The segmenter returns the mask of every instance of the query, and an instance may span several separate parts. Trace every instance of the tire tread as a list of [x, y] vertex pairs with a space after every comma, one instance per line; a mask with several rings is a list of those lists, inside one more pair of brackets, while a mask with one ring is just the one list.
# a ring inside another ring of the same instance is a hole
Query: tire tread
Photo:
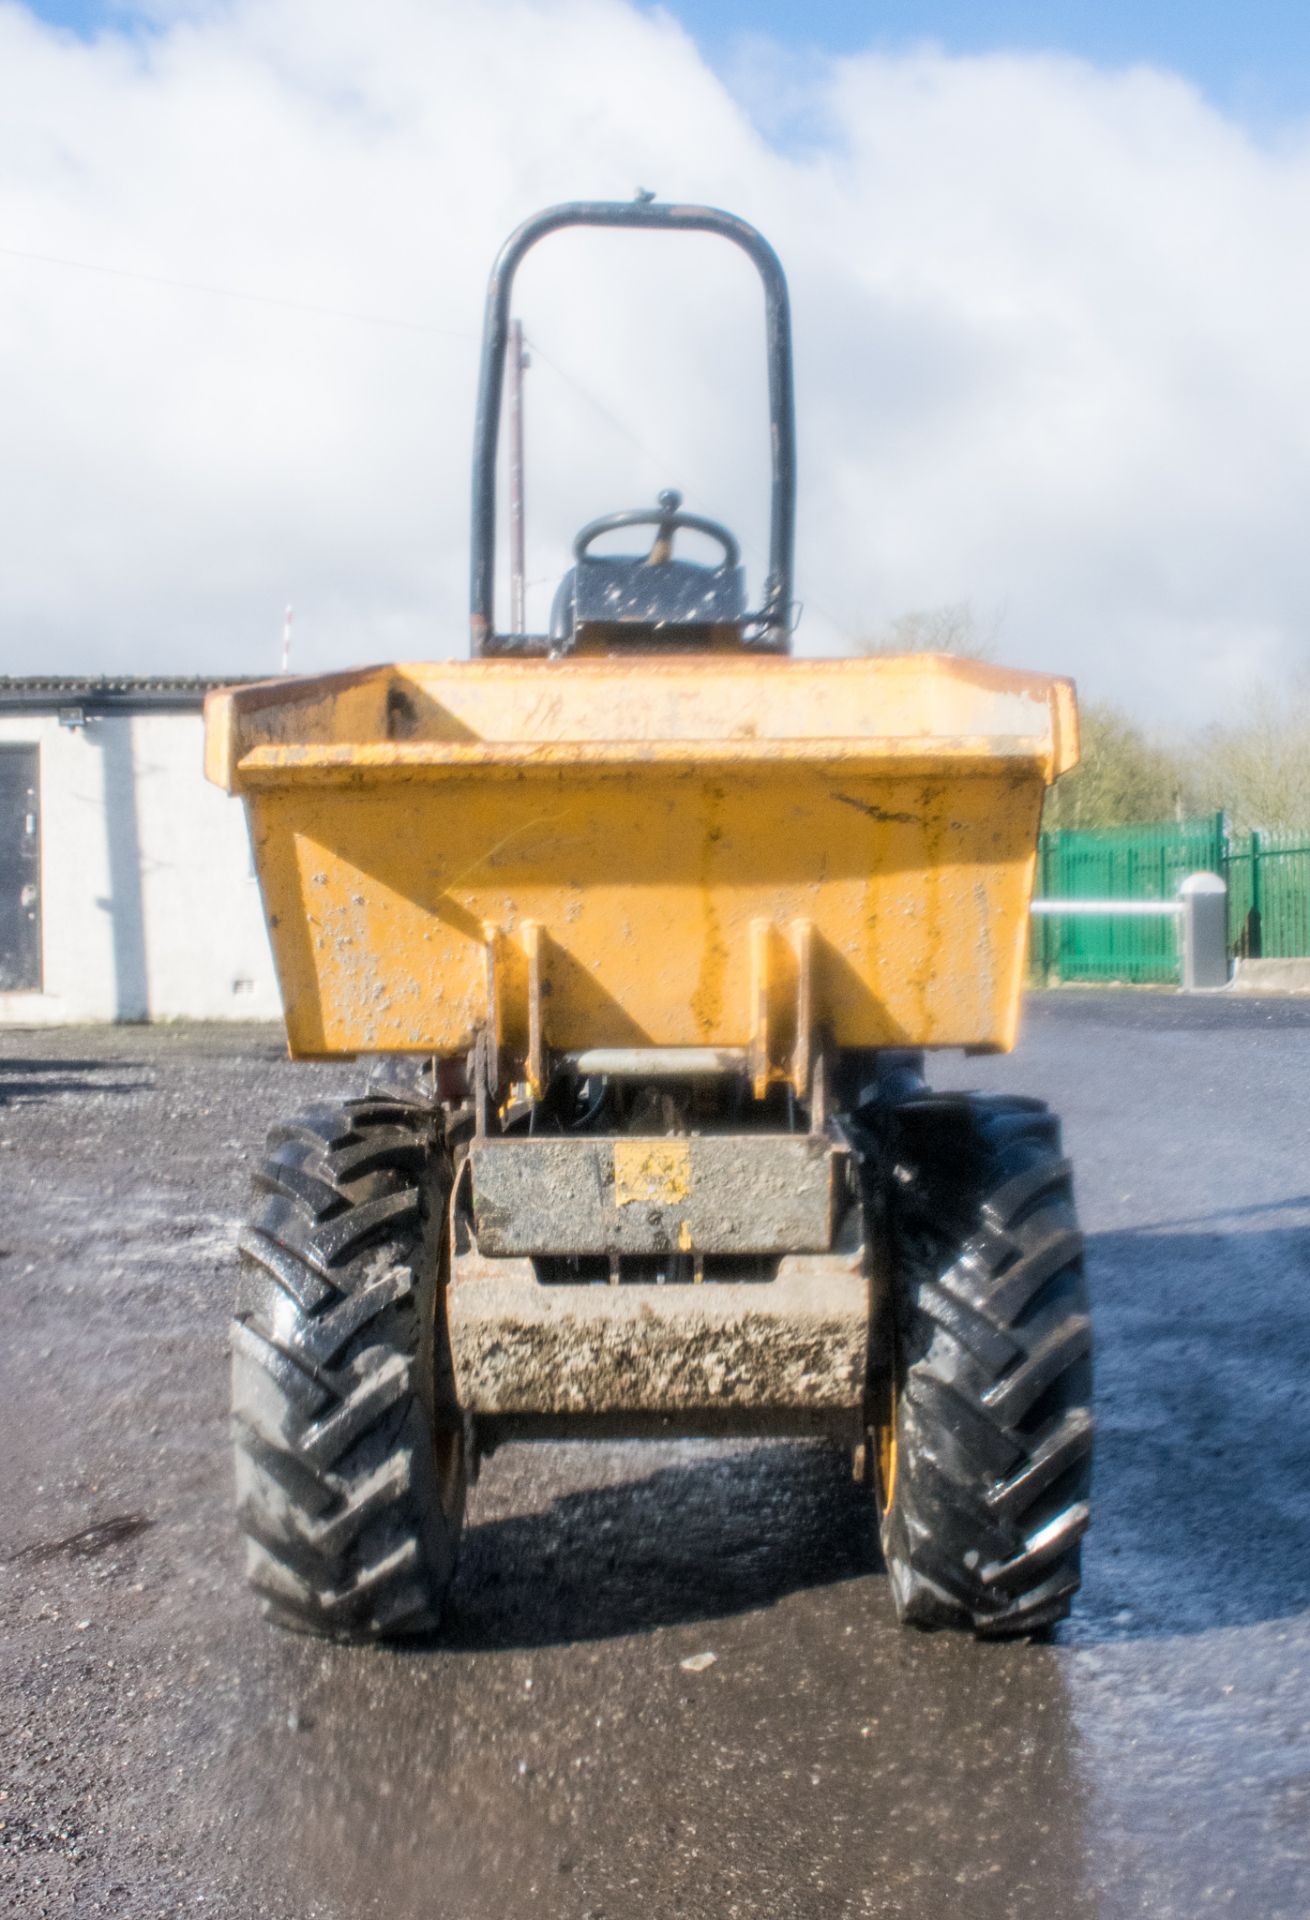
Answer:
[[1042, 1632], [1064, 1618], [1079, 1584], [1081, 1540], [1090, 1521], [1091, 1327], [1069, 1161], [1062, 1154], [1058, 1119], [1040, 1101], [953, 1094], [920, 1094], [890, 1113], [884, 1138], [894, 1171], [885, 1191], [898, 1346], [897, 1471], [891, 1505], [882, 1515], [883, 1547], [897, 1612], [909, 1625], [967, 1627], [987, 1638]]
[[453, 1567], [463, 1488], [443, 1507], [433, 1455], [434, 1407], [423, 1367], [425, 1316], [435, 1321], [439, 1263], [433, 1245], [444, 1226], [445, 1156], [432, 1112], [372, 1097], [335, 1105], [320, 1103], [271, 1129], [266, 1157], [254, 1175], [251, 1217], [239, 1238], [241, 1270], [232, 1336], [232, 1402], [239, 1522], [246, 1539], [247, 1576], [268, 1618], [285, 1627], [340, 1639], [368, 1640], [427, 1632], [436, 1626]]

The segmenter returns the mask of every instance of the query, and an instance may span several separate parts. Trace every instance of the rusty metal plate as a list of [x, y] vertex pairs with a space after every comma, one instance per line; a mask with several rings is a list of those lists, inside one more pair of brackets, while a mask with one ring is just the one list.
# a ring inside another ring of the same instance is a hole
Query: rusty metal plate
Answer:
[[825, 1251], [832, 1243], [836, 1162], [841, 1150], [824, 1136], [751, 1134], [672, 1138], [591, 1136], [575, 1139], [503, 1139], [478, 1142], [470, 1150], [475, 1234], [482, 1252], [491, 1256], [644, 1254], [670, 1251], [761, 1255]]

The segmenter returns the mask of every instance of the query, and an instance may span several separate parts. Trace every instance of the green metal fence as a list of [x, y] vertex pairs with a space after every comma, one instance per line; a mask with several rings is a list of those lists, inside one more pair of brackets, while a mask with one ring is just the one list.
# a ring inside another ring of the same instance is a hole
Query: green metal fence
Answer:
[[[1235, 957], [1276, 958], [1310, 956], [1310, 832], [1229, 832], [1223, 813], [1195, 819], [1108, 830], [1043, 832], [1039, 842], [1036, 894], [1041, 899], [1173, 899], [1183, 878], [1195, 871], [1217, 872], [1227, 881], [1230, 948]], [[1180, 968], [1175, 921], [1158, 917], [1051, 917], [1033, 922], [1031, 960], [1033, 974], [1042, 981], [1117, 981], [1143, 984], [1176, 982]]]
[[1278, 958], [1310, 956], [1310, 837], [1303, 831], [1280, 833], [1256, 830], [1229, 838], [1223, 873], [1228, 882], [1230, 946], [1239, 957]]
[[[1228, 847], [1223, 814], [1196, 819], [1098, 831], [1057, 830], [1040, 836], [1036, 892], [1041, 899], [1173, 899], [1187, 874], [1201, 870], [1224, 873]], [[1115, 981], [1142, 984], [1175, 982], [1180, 974], [1175, 920], [1163, 917], [1087, 916], [1064, 918], [1055, 915], [1033, 921], [1032, 966], [1037, 977], [1046, 981]]]

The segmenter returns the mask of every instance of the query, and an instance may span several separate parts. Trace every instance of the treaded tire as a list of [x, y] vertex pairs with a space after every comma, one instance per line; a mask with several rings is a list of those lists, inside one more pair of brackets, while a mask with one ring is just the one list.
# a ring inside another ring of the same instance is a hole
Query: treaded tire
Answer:
[[1018, 1098], [924, 1094], [891, 1110], [886, 1220], [897, 1363], [893, 1411], [894, 1468], [880, 1474], [881, 1537], [899, 1619], [920, 1627], [958, 1626], [988, 1637], [1026, 1636], [1065, 1618], [1080, 1581], [1080, 1542], [1088, 1524], [1092, 1437], [1090, 1316], [1069, 1164], [1061, 1155], [1059, 1121], [1042, 1103]]
[[232, 1339], [232, 1398], [238, 1517], [246, 1539], [247, 1575], [269, 1618], [286, 1627], [339, 1639], [364, 1640], [413, 1635], [435, 1629], [454, 1566], [464, 1495], [464, 1444], [451, 1384], [442, 1310], [444, 1218], [450, 1168], [435, 1115], [404, 1102], [376, 1097], [312, 1107], [269, 1133], [265, 1159], [255, 1174], [251, 1219], [239, 1242], [242, 1258]]

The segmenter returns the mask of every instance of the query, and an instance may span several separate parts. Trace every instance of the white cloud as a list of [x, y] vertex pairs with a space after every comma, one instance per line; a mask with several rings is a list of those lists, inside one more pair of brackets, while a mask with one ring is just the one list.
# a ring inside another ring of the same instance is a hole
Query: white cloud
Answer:
[[[1306, 656], [1310, 602], [1304, 519], [1310, 494], [1310, 142], [1260, 147], [1176, 77], [1144, 69], [1112, 74], [1054, 57], [952, 59], [935, 50], [781, 68], [787, 87], [770, 86], [768, 48], [753, 47], [748, 78], [730, 92], [673, 19], [616, 1], [251, 0], [160, 9], [153, 34], [78, 43], [0, 0], [0, 246], [421, 324], [389, 327], [0, 256], [0, 671], [250, 670], [274, 667], [283, 602], [296, 602], [299, 666], [465, 650], [469, 445], [482, 293], [492, 253], [516, 220], [555, 198], [628, 196], [638, 185], [727, 205], [763, 227], [788, 265], [795, 307], [802, 464], [799, 563], [803, 648], [825, 652], [911, 608], [969, 599], [1015, 663], [1060, 669], [1161, 719], [1219, 715], [1248, 676], [1284, 673]], [[743, 262], [699, 239], [568, 236], [546, 244], [523, 270], [521, 312], [545, 354], [529, 377], [531, 555], [539, 614], [580, 521], [680, 483], [691, 505], [735, 523], [755, 556], [763, 540], [763, 361], [758, 293]], [[564, 366], [625, 425], [622, 433], [549, 364]]]

